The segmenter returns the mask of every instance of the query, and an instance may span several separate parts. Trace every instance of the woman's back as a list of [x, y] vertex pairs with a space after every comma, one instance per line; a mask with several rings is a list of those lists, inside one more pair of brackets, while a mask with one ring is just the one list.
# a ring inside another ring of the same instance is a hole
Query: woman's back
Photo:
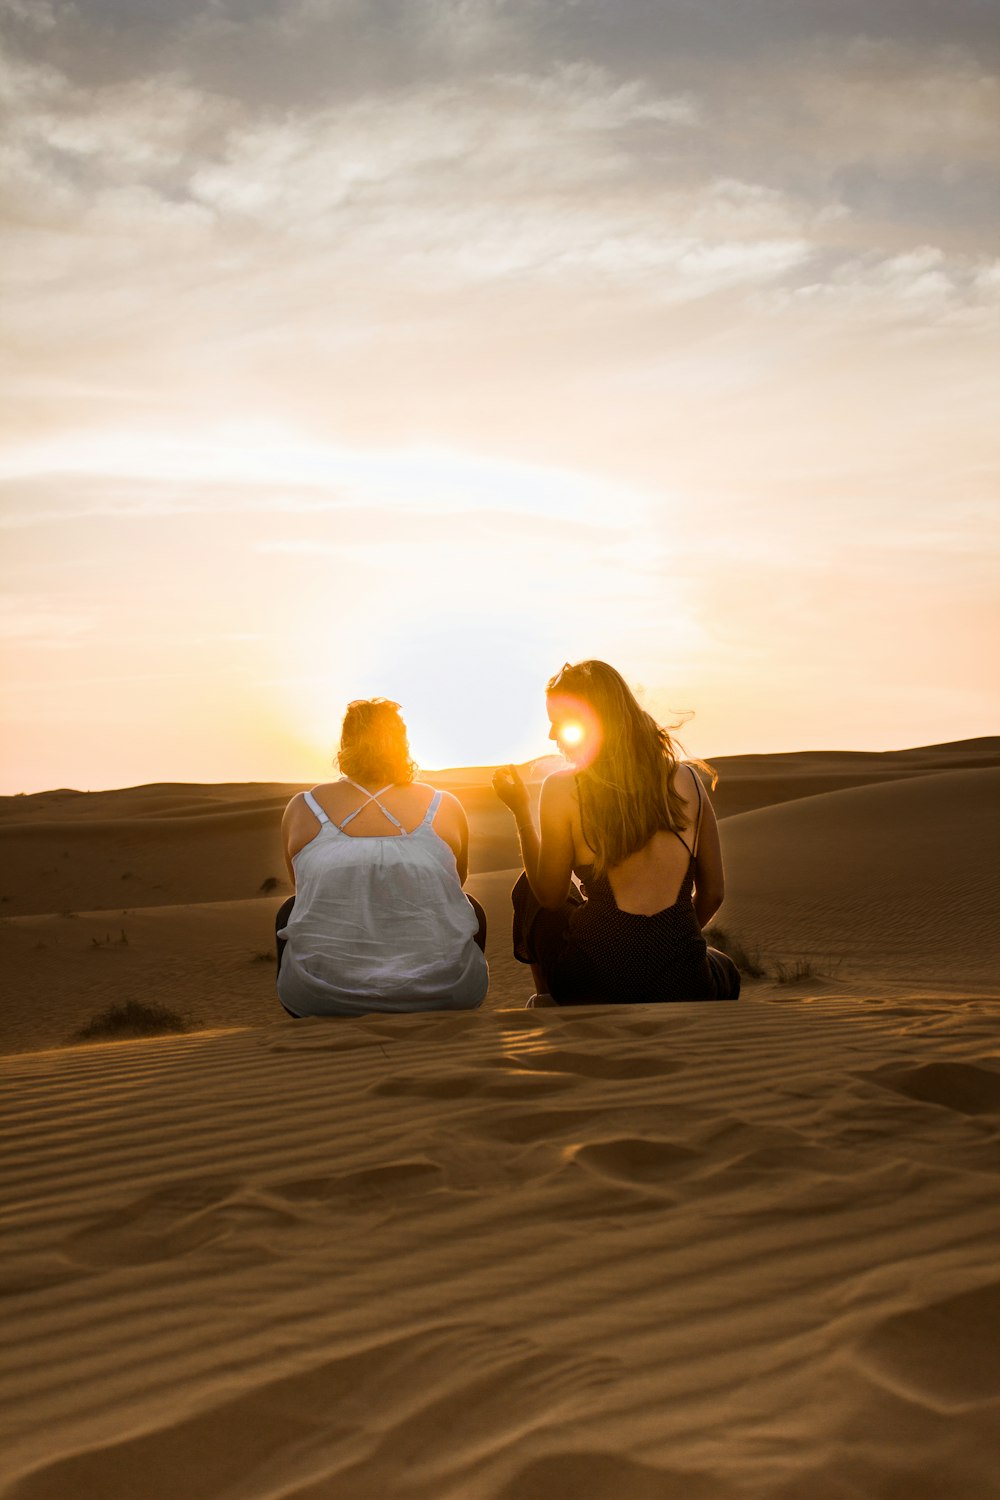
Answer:
[[[583, 842], [575, 868], [582, 881], [587, 900], [571, 914], [568, 931], [568, 988], [572, 991], [582, 983], [581, 959], [605, 999], [630, 1001], [698, 998], [711, 992], [712, 983], [706, 957], [706, 948], [692, 900], [696, 861], [695, 852], [700, 831], [701, 788], [692, 769], [685, 768], [685, 809], [689, 810], [688, 793], [693, 804], [684, 834], [665, 829], [654, 832], [644, 845], [604, 872], [598, 872], [587, 837], [585, 813], [577, 819]], [[556, 981], [557, 990], [567, 983], [567, 975]]]
[[[678, 903], [696, 855], [700, 832], [702, 791], [695, 771], [687, 766], [679, 768], [676, 779], [677, 789], [684, 803], [686, 818], [684, 827], [678, 831], [662, 829], [654, 833], [646, 843], [606, 872], [606, 878], [618, 910], [632, 914], [650, 916]], [[588, 836], [585, 814], [582, 810], [578, 777], [574, 775], [575, 809], [573, 816], [574, 868], [582, 880], [592, 882], [596, 855]]]
[[448, 822], [442, 793], [419, 783], [383, 788], [376, 795], [347, 781], [327, 785], [296, 799], [286, 818], [296, 891], [294, 907], [283, 934], [288, 944], [279, 974], [279, 995], [286, 1007], [297, 1014], [360, 1014], [370, 1012], [474, 1007], [483, 1000], [489, 980], [484, 957], [475, 942], [478, 921], [460, 886], [455, 851], [436, 829], [439, 817]]

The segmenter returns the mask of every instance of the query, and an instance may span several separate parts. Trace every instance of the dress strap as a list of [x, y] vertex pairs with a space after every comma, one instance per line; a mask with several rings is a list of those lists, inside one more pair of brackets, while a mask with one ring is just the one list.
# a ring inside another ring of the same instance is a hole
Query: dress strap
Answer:
[[313, 791], [306, 791], [302, 794], [304, 800], [322, 826], [323, 825], [331, 822], [330, 818], [318, 802]]
[[688, 766], [695, 781], [698, 801], [698, 809], [694, 832], [694, 837], [691, 845], [677, 830], [671, 830], [688, 852], [691, 860], [696, 858], [703, 807], [703, 791], [700, 778], [693, 767]]
[[437, 790], [432, 797], [426, 813], [419, 826], [419, 828], [427, 827], [432, 823], [440, 805], [443, 794], [442, 790]]
[[341, 779], [363, 794], [368, 799], [346, 817], [337, 827], [342, 831], [366, 807], [373, 801], [383, 814], [404, 836], [408, 832], [395, 817], [379, 800], [384, 793], [391, 789], [394, 783], [390, 783], [375, 793], [368, 793], [365, 788], [345, 777]]

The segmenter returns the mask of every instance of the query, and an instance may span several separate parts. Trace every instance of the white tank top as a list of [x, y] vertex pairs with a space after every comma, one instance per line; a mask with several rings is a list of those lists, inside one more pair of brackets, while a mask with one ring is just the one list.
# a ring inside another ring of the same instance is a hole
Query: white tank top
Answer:
[[[459, 882], [454, 853], [431, 826], [443, 793], [436, 791], [420, 825], [409, 834], [378, 799], [388, 788], [382, 788], [338, 825], [332, 822], [311, 791], [303, 797], [321, 825], [315, 837], [293, 857], [297, 892], [288, 925], [278, 934], [287, 940], [278, 976], [278, 995], [287, 1009], [299, 1015], [336, 1015], [474, 1008], [486, 997], [489, 980], [487, 961], [475, 941], [479, 921]], [[383, 836], [350, 836], [343, 829], [372, 800], [400, 833]]]

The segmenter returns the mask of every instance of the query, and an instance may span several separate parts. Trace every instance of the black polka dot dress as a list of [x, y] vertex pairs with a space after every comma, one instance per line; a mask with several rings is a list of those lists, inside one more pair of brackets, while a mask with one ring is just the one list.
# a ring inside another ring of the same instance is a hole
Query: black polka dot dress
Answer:
[[514, 956], [522, 962], [539, 964], [545, 974], [550, 994], [561, 1004], [654, 1003], [738, 998], [741, 978], [731, 959], [706, 944], [693, 906], [696, 857], [680, 834], [674, 834], [689, 852], [689, 863], [674, 904], [650, 916], [620, 910], [607, 875], [596, 875], [592, 866], [583, 866], [576, 872], [583, 884], [582, 895], [574, 887], [563, 907], [551, 911], [540, 907], [523, 874], [512, 891], [514, 910]]

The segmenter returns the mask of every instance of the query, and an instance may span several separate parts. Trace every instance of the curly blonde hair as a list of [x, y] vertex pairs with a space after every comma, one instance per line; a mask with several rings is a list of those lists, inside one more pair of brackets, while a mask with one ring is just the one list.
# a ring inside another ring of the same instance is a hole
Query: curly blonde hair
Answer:
[[344, 775], [363, 784], [405, 784], [413, 781], [418, 767], [411, 757], [406, 727], [401, 717], [399, 703], [383, 698], [349, 702], [343, 721], [340, 744], [335, 763]]

